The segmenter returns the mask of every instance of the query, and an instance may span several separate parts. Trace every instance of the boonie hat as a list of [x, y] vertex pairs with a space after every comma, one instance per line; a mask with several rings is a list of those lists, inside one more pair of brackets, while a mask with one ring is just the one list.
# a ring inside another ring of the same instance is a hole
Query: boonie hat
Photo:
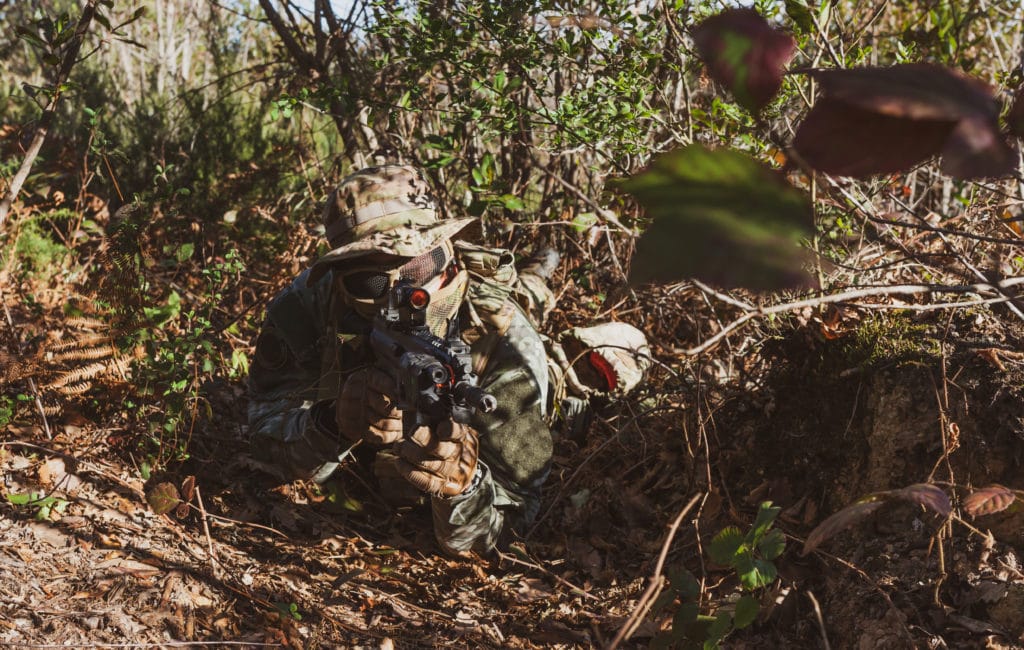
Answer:
[[343, 179], [328, 197], [323, 214], [325, 234], [332, 249], [315, 262], [311, 270], [308, 283], [313, 284], [332, 267], [372, 253], [378, 253], [411, 258], [427, 253], [476, 222], [477, 218], [439, 219], [429, 186], [414, 167], [394, 164], [362, 169]]

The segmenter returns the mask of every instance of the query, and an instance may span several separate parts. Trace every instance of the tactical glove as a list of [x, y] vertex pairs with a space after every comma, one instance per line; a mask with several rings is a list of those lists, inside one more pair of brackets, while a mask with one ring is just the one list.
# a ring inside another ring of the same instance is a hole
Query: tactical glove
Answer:
[[340, 396], [336, 401], [335, 417], [340, 433], [353, 442], [360, 440], [376, 445], [389, 445], [402, 438], [402, 412], [394, 406], [391, 396], [397, 392], [394, 382], [388, 374], [379, 368], [364, 368], [350, 374], [342, 387]]
[[399, 473], [418, 489], [434, 496], [450, 497], [462, 494], [472, 483], [476, 472], [478, 459], [478, 433], [468, 425], [445, 420], [432, 431], [429, 427], [419, 427], [413, 435], [395, 446], [398, 457], [396, 461]]

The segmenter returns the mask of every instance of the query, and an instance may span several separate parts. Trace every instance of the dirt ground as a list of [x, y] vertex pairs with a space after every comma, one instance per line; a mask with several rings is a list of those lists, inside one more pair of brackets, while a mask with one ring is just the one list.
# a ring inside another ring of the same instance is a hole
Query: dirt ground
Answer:
[[[212, 417], [201, 419], [190, 441], [191, 459], [145, 481], [124, 442], [132, 436], [125, 420], [97, 421], [81, 411], [54, 418], [50, 440], [29, 408], [0, 437], [0, 473], [6, 498], [0, 509], [0, 644], [15, 647], [153, 647], [426, 648], [607, 648], [639, 605], [664, 546], [666, 573], [681, 566], [702, 579], [701, 612], [712, 613], [736, 595], [736, 581], [703, 552], [713, 535], [729, 524], [748, 529], [760, 502], [770, 500], [783, 509], [778, 524], [787, 536], [787, 549], [778, 561], [779, 580], [759, 594], [762, 609], [755, 624], [726, 638], [725, 648], [1024, 648], [1024, 516], [1013, 510], [972, 520], [958, 508], [969, 489], [996, 483], [1019, 488], [1024, 440], [1024, 362], [1011, 331], [995, 334], [978, 319], [934, 315], [894, 331], [894, 321], [860, 314], [845, 331], [824, 331], [811, 320], [755, 332], [757, 344], [744, 353], [724, 348], [693, 361], [680, 362], [667, 344], [658, 347], [660, 365], [641, 394], [603, 408], [584, 438], [560, 438], [538, 522], [522, 541], [497, 556], [453, 559], [437, 554], [426, 507], [394, 511], [375, 496], [368, 479], [353, 465], [323, 491], [302, 483], [283, 483], [250, 456], [246, 435], [244, 387], [237, 381], [208, 385]], [[924, 482], [943, 486], [953, 499], [954, 515], [949, 522], [913, 504], [890, 504], [805, 556], [800, 554], [802, 540], [823, 518], [867, 494]], [[191, 508], [154, 515], [144, 493], [162, 481], [179, 486], [191, 476], [196, 486]], [[660, 631], [671, 629], [675, 602], [642, 620], [620, 647], [647, 648]], [[662, 320], [648, 331], [660, 342], [689, 336], [682, 317]], [[701, 498], [666, 546], [670, 524], [694, 495]], [[34, 503], [13, 503], [10, 496], [36, 492]]]

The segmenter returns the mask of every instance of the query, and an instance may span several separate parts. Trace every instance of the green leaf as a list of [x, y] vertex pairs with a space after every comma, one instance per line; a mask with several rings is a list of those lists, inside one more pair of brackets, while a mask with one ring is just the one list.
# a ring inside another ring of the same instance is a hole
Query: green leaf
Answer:
[[572, 228], [578, 233], [583, 233], [593, 226], [598, 223], [598, 218], [596, 214], [591, 212], [584, 213], [581, 213], [575, 216], [572, 221]]
[[735, 559], [737, 553], [744, 542], [744, 536], [740, 529], [734, 526], [730, 526], [723, 529], [713, 538], [708, 548], [708, 555], [715, 563], [724, 566], [731, 566]]
[[772, 502], [767, 501], [761, 503], [754, 523], [746, 540], [752, 546], [756, 546], [760, 540], [768, 530], [781, 510], [781, 508], [772, 506]]
[[7, 494], [6, 499], [14, 505], [26, 505], [37, 500], [38, 494], [34, 493]]
[[789, 185], [782, 175], [743, 153], [728, 149], [711, 150], [701, 145], [690, 145], [657, 157], [645, 171], [617, 183], [642, 204], [654, 222], [639, 239], [630, 272], [630, 282], [635, 285], [653, 281], [674, 281], [694, 277], [719, 286], [769, 290], [811, 286], [815, 282], [805, 266], [810, 256], [798, 243], [812, 234], [812, 210], [805, 194]]
[[777, 570], [773, 563], [764, 560], [754, 559], [749, 570], [740, 574], [740, 579], [741, 583], [746, 589], [751, 590], [757, 589], [771, 584], [777, 576]]
[[191, 258], [194, 252], [194, 244], [190, 243], [182, 243], [175, 252], [175, 259], [180, 263], [184, 262], [190, 258]]
[[736, 629], [741, 629], [750, 625], [756, 618], [760, 607], [758, 599], [746, 594], [738, 600], [735, 608], [733, 624]]
[[696, 622], [699, 612], [699, 608], [697, 604], [693, 602], [686, 602], [679, 607], [673, 616], [672, 629], [672, 637], [674, 641], [680, 641], [686, 634], [689, 627]]
[[94, 14], [93, 18], [108, 31], [112, 29], [111, 24], [105, 14], [97, 8]]
[[806, 33], [813, 31], [814, 27], [813, 18], [808, 7], [807, 3], [802, 0], [785, 0], [785, 9], [786, 13], [800, 31]]
[[162, 325], [175, 318], [180, 314], [181, 302], [181, 297], [177, 292], [172, 290], [164, 306], [156, 307], [147, 307], [143, 308], [143, 312], [148, 319], [156, 326]]
[[726, 636], [732, 630], [732, 617], [728, 612], [723, 612], [718, 614], [707, 631], [707, 639], [703, 647], [708, 650], [718, 647], [718, 642]]
[[683, 600], [696, 600], [701, 591], [700, 584], [692, 573], [687, 569], [680, 567], [676, 567], [669, 570], [667, 574], [671, 587]]
[[521, 211], [525, 209], [525, 203], [517, 196], [510, 194], [505, 194], [500, 197], [503, 207], [511, 211]]
[[676, 595], [673, 590], [663, 590], [651, 605], [650, 612], [653, 617], [662, 611], [666, 607], [675, 600]]
[[762, 557], [766, 560], [774, 560], [780, 556], [784, 551], [786, 543], [784, 534], [778, 530], [771, 530], [761, 539], [757, 546]]

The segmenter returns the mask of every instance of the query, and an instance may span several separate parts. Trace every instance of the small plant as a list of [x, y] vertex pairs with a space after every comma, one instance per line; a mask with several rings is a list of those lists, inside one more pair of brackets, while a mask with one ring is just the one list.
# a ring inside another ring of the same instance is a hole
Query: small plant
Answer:
[[[190, 433], [201, 408], [209, 409], [201, 389], [202, 383], [224, 365], [219, 351], [214, 346], [216, 328], [214, 318], [227, 288], [237, 281], [244, 267], [236, 250], [230, 250], [222, 260], [202, 270], [206, 299], [202, 305], [186, 305], [177, 291], [172, 291], [163, 303], [143, 308], [147, 323], [138, 333], [138, 338], [151, 351], [137, 362], [134, 376], [152, 395], [161, 397], [161, 410], [149, 412], [149, 451], [156, 466], [172, 461], [187, 459]], [[232, 353], [230, 373], [237, 373], [248, 365], [246, 359]], [[180, 252], [173, 258], [180, 264], [187, 258]], [[181, 247], [191, 254], [191, 248]]]
[[689, 571], [681, 570], [670, 573], [669, 588], [651, 608], [656, 612], [678, 598], [681, 604], [674, 614], [671, 631], [656, 638], [651, 645], [652, 649], [670, 647], [716, 649], [724, 638], [733, 631], [747, 627], [755, 620], [760, 609], [760, 599], [757, 592], [775, 581], [778, 573], [773, 561], [785, 550], [785, 538], [783, 533], [772, 526], [781, 509], [763, 501], [750, 530], [744, 534], [738, 527], [731, 526], [723, 529], [714, 537], [707, 550], [708, 557], [716, 564], [733, 570], [740, 584], [740, 590], [729, 606], [709, 615], [700, 614], [701, 585]]
[[7, 500], [14, 505], [38, 508], [35, 517], [39, 521], [48, 520], [53, 512], [59, 513], [63, 513], [70, 503], [65, 499], [51, 495], [49, 496], [39, 492], [33, 491], [29, 493], [14, 493], [6, 495]]
[[4, 427], [13, 420], [16, 408], [15, 400], [7, 395], [0, 395], [0, 427]]
[[296, 603], [274, 602], [275, 606], [282, 619], [290, 619], [296, 621], [302, 621], [302, 616]]

